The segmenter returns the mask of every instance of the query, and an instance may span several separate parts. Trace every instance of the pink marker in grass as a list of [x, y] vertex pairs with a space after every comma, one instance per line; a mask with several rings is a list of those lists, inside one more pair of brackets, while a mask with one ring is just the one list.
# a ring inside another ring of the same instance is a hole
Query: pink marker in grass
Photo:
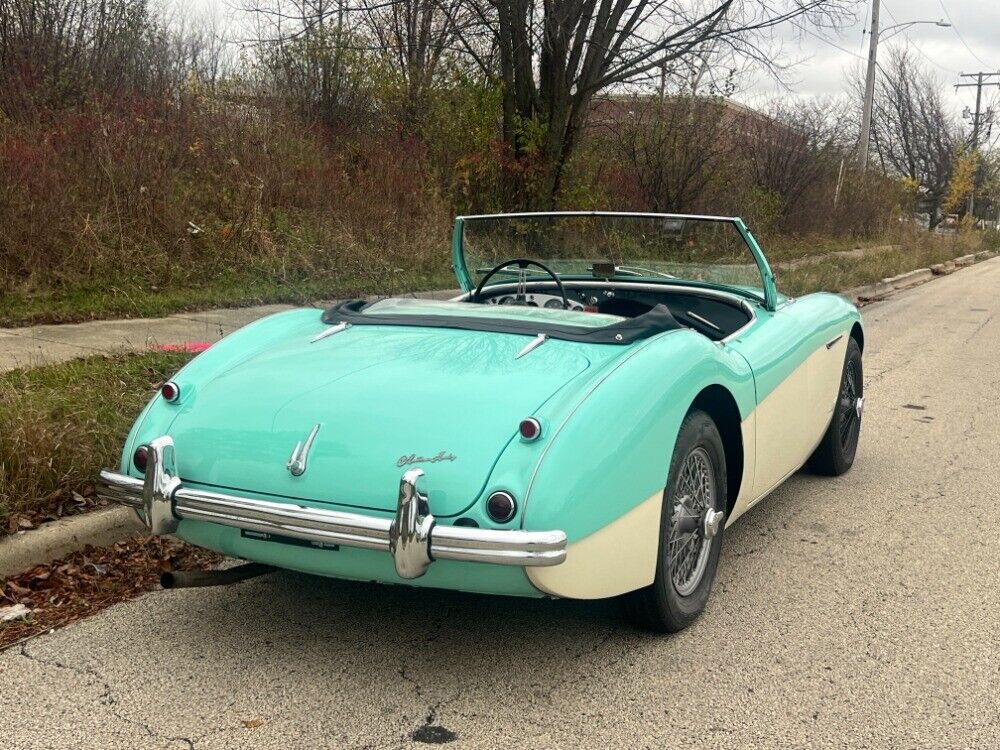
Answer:
[[163, 344], [155, 347], [157, 351], [168, 352], [176, 352], [199, 353], [208, 349], [212, 344], [208, 342], [189, 342], [181, 344]]

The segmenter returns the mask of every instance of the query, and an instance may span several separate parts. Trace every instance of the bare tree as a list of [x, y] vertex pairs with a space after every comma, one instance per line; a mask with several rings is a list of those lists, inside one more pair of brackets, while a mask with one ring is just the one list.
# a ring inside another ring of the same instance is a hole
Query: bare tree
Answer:
[[21, 107], [69, 104], [79, 100], [87, 91], [100, 90], [109, 93], [119, 93], [129, 89], [144, 90], [157, 75], [147, 53], [155, 41], [157, 22], [150, 12], [146, 0], [107, 0], [98, 4], [81, 0], [0, 0], [0, 106], [10, 114]]
[[167, 12], [163, 22], [169, 32], [162, 39], [163, 58], [158, 65], [172, 81], [184, 81], [187, 77], [192, 77], [213, 91], [221, 81], [232, 73], [235, 67], [232, 48], [226, 41], [219, 16], [211, 12], [194, 13], [188, 8], [179, 6]]
[[132, 94], [160, 97], [179, 90], [191, 77], [212, 87], [226, 72], [231, 61], [214, 20], [190, 14], [153, 12], [149, 0], [0, 0], [0, 108], [9, 116], [29, 116], [39, 108], [77, 105], [95, 92], [117, 98]]
[[376, 62], [374, 54], [378, 47], [350, 22], [349, 14], [356, 9], [346, 0], [246, 0], [243, 9], [249, 28], [242, 41], [243, 48], [250, 53], [252, 65], [261, 79], [262, 88], [266, 96], [288, 102], [305, 118], [336, 125], [371, 114], [372, 67]]
[[941, 84], [934, 75], [916, 63], [911, 52], [904, 47], [892, 49], [884, 66], [880, 66], [875, 92], [872, 125], [872, 145], [884, 172], [908, 178], [918, 184], [931, 209], [931, 226], [936, 225], [942, 200], [954, 168], [955, 157], [963, 142], [962, 136], [944, 104]]
[[396, 70], [405, 87], [407, 114], [411, 119], [419, 115], [426, 91], [433, 85], [444, 60], [456, 52], [458, 28], [467, 23], [469, 15], [463, 0], [359, 0], [359, 6], [371, 35], [377, 42], [384, 56]]
[[726, 126], [727, 103], [721, 97], [699, 97], [690, 93], [662, 97], [646, 95], [597, 101], [594, 106], [593, 119], [600, 119], [599, 128], [614, 154], [632, 173], [646, 202], [652, 210], [694, 213], [699, 210], [703, 196], [717, 177], [717, 171], [731, 153], [734, 145]]
[[541, 148], [548, 170], [540, 200], [551, 205], [559, 189], [564, 167], [575, 147], [594, 97], [600, 91], [637, 79], [656, 77], [663, 68], [702, 49], [724, 46], [771, 66], [772, 58], [761, 45], [770, 29], [784, 22], [831, 23], [853, 4], [852, 0], [697, 0], [690, 2], [659, 0], [466, 0], [495, 38], [499, 54], [500, 78], [504, 87], [503, 132], [505, 140], [517, 154], [538, 145], [526, 142], [524, 123], [533, 122], [541, 126], [527, 132], [545, 132]]
[[851, 109], [827, 100], [809, 100], [790, 104], [775, 100], [762, 112], [747, 109], [735, 118], [735, 133], [747, 178], [753, 185], [769, 194], [776, 202], [777, 215], [787, 223], [793, 222], [796, 211], [810, 202], [817, 190], [826, 190], [831, 177], [836, 176], [840, 162], [849, 151], [853, 129], [850, 124], [853, 113]]

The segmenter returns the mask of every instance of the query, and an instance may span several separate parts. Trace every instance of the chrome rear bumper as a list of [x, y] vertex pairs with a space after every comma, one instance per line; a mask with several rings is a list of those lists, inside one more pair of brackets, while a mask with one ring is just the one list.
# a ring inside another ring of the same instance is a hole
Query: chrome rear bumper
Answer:
[[246, 530], [308, 541], [389, 552], [393, 557], [398, 576], [411, 580], [424, 574], [432, 561], [442, 559], [520, 566], [553, 566], [565, 561], [567, 536], [561, 531], [499, 530], [439, 525], [429, 511], [426, 498], [417, 491], [416, 482], [423, 473], [421, 469], [408, 470], [400, 480], [397, 510], [393, 519], [253, 499], [183, 487], [177, 475], [173, 441], [165, 435], [150, 442], [144, 481], [106, 469], [100, 472], [97, 494], [108, 500], [142, 510], [149, 533], [161, 535], [175, 532], [180, 519], [201, 520]]

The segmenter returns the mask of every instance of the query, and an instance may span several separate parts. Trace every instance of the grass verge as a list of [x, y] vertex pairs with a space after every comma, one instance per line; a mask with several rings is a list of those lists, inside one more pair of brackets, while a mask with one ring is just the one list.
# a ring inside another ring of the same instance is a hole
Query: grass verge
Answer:
[[[378, 275], [344, 273], [334, 276], [319, 274], [309, 278], [280, 278], [256, 272], [228, 273], [207, 281], [173, 282], [164, 286], [141, 286], [87, 285], [41, 290], [14, 289], [0, 296], [0, 327], [119, 318], [160, 317], [179, 312], [274, 303], [310, 304], [322, 300], [382, 294], [397, 294], [423, 290], [452, 288], [458, 284], [446, 267], [426, 267], [415, 270], [391, 269]], [[778, 271], [780, 291], [796, 296], [815, 291], [838, 291], [987, 248], [1000, 248], [999, 233], [979, 233], [948, 236], [925, 233], [909, 232], [886, 237], [884, 242], [865, 242], [864, 247], [894, 245], [895, 249], [862, 258], [831, 257], [814, 264], [783, 270], [781, 264], [860, 247], [848, 240], [814, 237], [778, 238], [764, 249]]]
[[950, 236], [928, 235], [888, 252], [879, 252], [859, 258], [847, 257], [836, 257], [826, 258], [816, 263], [786, 270], [778, 270], [778, 287], [782, 293], [792, 296], [799, 296], [816, 291], [842, 291], [874, 282], [909, 271], [948, 261], [972, 253], [987, 249], [1000, 250], [1000, 232]]
[[103, 465], [117, 465], [122, 444], [136, 416], [157, 386], [191, 358], [192, 354], [151, 352], [111, 357], [99, 356], [31, 369], [13, 371], [0, 375], [0, 534], [32, 526], [49, 518], [87, 508], [95, 503], [92, 484], [96, 471]]
[[163, 287], [98, 285], [39, 290], [15, 289], [0, 296], [0, 328], [53, 323], [70, 323], [101, 319], [149, 317], [162, 317], [174, 313], [228, 307], [246, 307], [260, 304], [283, 303], [309, 304], [314, 301], [382, 294], [390, 294], [456, 287], [457, 283], [449, 270], [429, 269], [410, 273], [400, 272], [385, 276], [376, 282], [347, 277], [300, 279], [280, 279], [252, 274], [228, 274], [209, 281], [176, 284]]

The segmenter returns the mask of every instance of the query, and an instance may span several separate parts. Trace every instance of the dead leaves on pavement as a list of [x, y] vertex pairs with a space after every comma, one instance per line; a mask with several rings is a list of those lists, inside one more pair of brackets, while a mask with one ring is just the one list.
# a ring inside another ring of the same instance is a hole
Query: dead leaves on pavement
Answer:
[[157, 586], [160, 573], [166, 570], [188, 570], [210, 568], [221, 560], [220, 555], [173, 540], [157, 537], [137, 537], [108, 547], [87, 549], [46, 565], [41, 565], [0, 582], [0, 609], [21, 604], [32, 611], [26, 618], [0, 623], [0, 650], [28, 638], [90, 615], [113, 604], [134, 598]]

